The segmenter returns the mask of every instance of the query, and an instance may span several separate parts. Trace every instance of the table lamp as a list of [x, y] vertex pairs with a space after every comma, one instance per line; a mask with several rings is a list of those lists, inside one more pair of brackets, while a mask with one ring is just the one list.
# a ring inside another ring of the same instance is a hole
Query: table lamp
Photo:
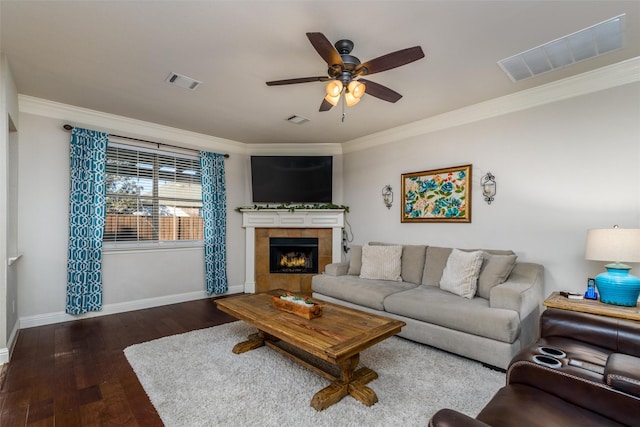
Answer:
[[595, 276], [596, 286], [600, 294], [600, 301], [607, 304], [623, 306], [636, 306], [640, 292], [640, 278], [629, 274], [631, 267], [621, 262], [640, 262], [640, 229], [624, 229], [614, 225], [614, 228], [606, 229], [590, 229], [587, 234], [585, 256], [586, 260], [607, 261], [613, 261], [613, 263], [605, 265], [607, 271]]

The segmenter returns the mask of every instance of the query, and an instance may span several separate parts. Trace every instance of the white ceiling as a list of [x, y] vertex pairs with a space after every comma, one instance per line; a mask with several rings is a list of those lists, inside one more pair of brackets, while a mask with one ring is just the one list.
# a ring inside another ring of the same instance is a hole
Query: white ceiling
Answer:
[[[544, 84], [640, 55], [640, 1], [398, 1], [14, 1], [0, 0], [1, 42], [20, 93], [41, 98], [246, 143], [340, 143], [476, 103]], [[352, 53], [363, 62], [396, 50], [420, 44], [427, 56], [419, 61], [367, 77], [404, 95], [395, 105], [366, 95], [358, 105], [346, 109], [346, 119], [342, 123], [340, 105], [327, 112], [318, 112], [325, 91], [323, 82], [270, 87], [264, 84], [269, 80], [326, 75], [326, 65], [305, 37], [306, 32], [323, 32], [332, 43], [345, 37], [356, 43]], [[625, 49], [513, 84], [496, 63], [499, 60], [626, 12]], [[172, 71], [204, 82], [196, 91], [190, 91], [164, 83]], [[294, 114], [311, 119], [300, 126], [284, 120]]]

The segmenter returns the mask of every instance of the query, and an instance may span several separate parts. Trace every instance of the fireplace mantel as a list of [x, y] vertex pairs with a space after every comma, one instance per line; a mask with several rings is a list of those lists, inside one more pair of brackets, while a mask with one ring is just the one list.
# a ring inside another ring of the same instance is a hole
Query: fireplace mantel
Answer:
[[332, 228], [332, 262], [341, 262], [342, 229], [344, 225], [344, 209], [298, 209], [291, 211], [284, 209], [241, 209], [243, 220], [242, 225], [245, 229], [245, 276], [244, 293], [255, 293], [256, 288], [255, 277], [255, 228]]

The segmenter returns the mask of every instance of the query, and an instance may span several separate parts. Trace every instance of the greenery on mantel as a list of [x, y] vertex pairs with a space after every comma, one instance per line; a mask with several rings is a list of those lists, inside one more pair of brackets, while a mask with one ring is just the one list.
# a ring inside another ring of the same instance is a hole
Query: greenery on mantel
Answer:
[[344, 205], [338, 205], [330, 203], [326, 204], [291, 204], [269, 205], [258, 205], [238, 207], [235, 209], [237, 212], [241, 212], [244, 210], [287, 210], [290, 212], [294, 212], [296, 209], [301, 210], [324, 210], [337, 209], [344, 210], [345, 214], [349, 212], [349, 207]]

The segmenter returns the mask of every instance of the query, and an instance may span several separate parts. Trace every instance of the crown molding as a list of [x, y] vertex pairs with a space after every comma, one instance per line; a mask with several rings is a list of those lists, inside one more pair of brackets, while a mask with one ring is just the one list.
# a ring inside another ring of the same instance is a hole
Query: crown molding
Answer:
[[139, 139], [150, 139], [161, 143], [174, 144], [179, 144], [187, 148], [198, 149], [228, 153], [246, 153], [246, 144], [239, 142], [157, 124], [70, 105], [47, 100], [26, 95], [20, 94], [18, 98], [20, 112], [61, 120], [76, 126], [88, 127], [92, 129]]
[[463, 125], [615, 87], [640, 81], [640, 56], [628, 60], [544, 85], [451, 111], [401, 126], [389, 129], [339, 144], [248, 144], [106, 113], [24, 95], [18, 95], [20, 112], [32, 114], [61, 120], [73, 125], [84, 126], [103, 131], [141, 139], [149, 139], [170, 144], [179, 144], [188, 148], [214, 150], [221, 152], [245, 154], [275, 155], [279, 154], [336, 155], [359, 151], [454, 127]]
[[343, 143], [343, 153], [355, 152], [450, 128], [515, 112], [619, 86], [640, 81], [640, 56], [631, 59], [558, 81], [498, 98], [472, 105], [452, 111], [355, 139]]
[[269, 155], [342, 155], [342, 144], [325, 143], [321, 144], [248, 144], [166, 126], [70, 105], [21, 94], [18, 98], [20, 112], [61, 120], [73, 125], [87, 127], [108, 133], [121, 134], [128, 137], [153, 140], [161, 143], [178, 144], [187, 148], [213, 150], [229, 153]]
[[281, 143], [279, 144], [247, 144], [247, 153], [254, 155], [343, 155], [342, 144], [338, 143], [325, 143], [303, 144], [289, 144]]

